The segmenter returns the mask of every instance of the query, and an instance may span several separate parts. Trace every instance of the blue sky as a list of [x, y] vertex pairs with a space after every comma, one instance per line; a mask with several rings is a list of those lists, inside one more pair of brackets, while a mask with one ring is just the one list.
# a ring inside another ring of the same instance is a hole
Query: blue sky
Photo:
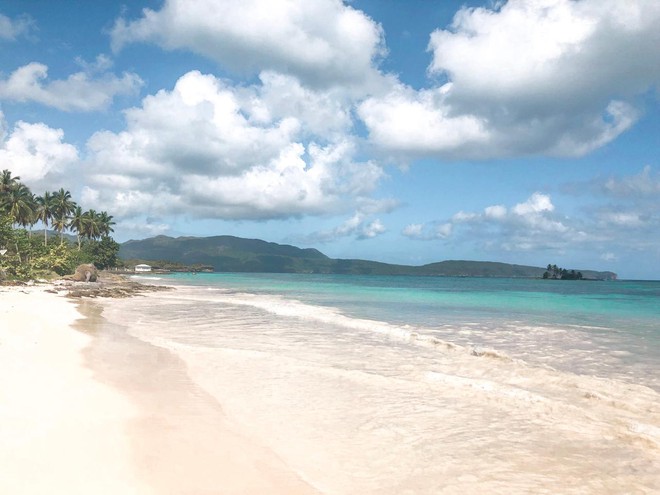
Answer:
[[451, 258], [612, 270], [627, 278], [660, 278], [660, 103], [660, 4], [655, 0], [520, 0], [516, 1], [350, 0], [178, 0], [118, 2], [0, 0], [0, 168], [9, 168], [36, 192], [67, 187], [83, 207], [107, 210], [117, 221], [115, 236], [120, 241], [157, 235], [236, 235], [317, 248], [330, 256], [419, 264]]

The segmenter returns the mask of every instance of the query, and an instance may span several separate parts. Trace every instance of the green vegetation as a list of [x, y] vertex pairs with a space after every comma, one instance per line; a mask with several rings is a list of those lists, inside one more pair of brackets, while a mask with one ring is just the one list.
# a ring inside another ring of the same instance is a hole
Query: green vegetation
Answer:
[[579, 271], [577, 272], [574, 270], [569, 270], [559, 267], [555, 265], [548, 264], [547, 268], [543, 275], [542, 279], [549, 279], [572, 280], [583, 280], [584, 278], [583, 273]]
[[[20, 177], [12, 175], [10, 171], [5, 169], [0, 176], [0, 279], [24, 280], [34, 278], [48, 278], [57, 275], [72, 274], [78, 264], [93, 263], [100, 269], [116, 266], [119, 246], [110, 236], [114, 224], [113, 217], [105, 212], [98, 213], [93, 210], [83, 211], [73, 200], [69, 191], [62, 189], [53, 193], [47, 192], [40, 196], [35, 196], [26, 185], [20, 182]], [[39, 221], [43, 227], [43, 238], [32, 235], [32, 229]], [[64, 233], [68, 230], [75, 233], [77, 237], [77, 243], [72, 243]], [[58, 242], [49, 241], [49, 226], [59, 237]]]
[[[419, 266], [395, 265], [366, 260], [332, 259], [315, 249], [303, 249], [293, 246], [271, 243], [256, 239], [246, 239], [229, 236], [199, 237], [178, 237], [158, 236], [149, 239], [129, 241], [121, 245], [119, 256], [124, 260], [138, 260], [156, 267], [165, 268], [167, 263], [189, 266], [200, 264], [211, 267], [218, 272], [310, 273], [327, 274], [397, 275], [471, 277], [497, 277], [542, 278], [545, 268], [492, 262], [462, 261], [446, 261]], [[594, 279], [615, 279], [617, 275], [611, 272], [583, 271], [584, 277]]]

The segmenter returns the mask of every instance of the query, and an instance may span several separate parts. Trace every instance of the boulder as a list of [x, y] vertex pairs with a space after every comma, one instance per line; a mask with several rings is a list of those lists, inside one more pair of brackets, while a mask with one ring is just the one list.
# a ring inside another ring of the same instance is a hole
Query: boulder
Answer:
[[75, 281], [88, 282], [96, 282], [98, 278], [98, 271], [96, 267], [92, 264], [80, 264], [76, 269], [75, 273], [66, 279]]

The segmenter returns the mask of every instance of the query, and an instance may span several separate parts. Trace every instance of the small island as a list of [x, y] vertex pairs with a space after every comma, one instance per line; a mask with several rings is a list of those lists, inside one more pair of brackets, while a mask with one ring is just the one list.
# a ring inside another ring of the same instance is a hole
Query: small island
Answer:
[[569, 270], [559, 267], [555, 264], [548, 264], [547, 268], [542, 277], [543, 279], [566, 280], [583, 280], [584, 278], [582, 272], [574, 270]]

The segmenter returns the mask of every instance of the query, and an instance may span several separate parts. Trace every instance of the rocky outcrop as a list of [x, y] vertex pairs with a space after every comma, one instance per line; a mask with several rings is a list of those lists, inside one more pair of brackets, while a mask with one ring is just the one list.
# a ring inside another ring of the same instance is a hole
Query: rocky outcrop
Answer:
[[96, 282], [98, 278], [98, 271], [96, 267], [92, 264], [80, 264], [76, 269], [74, 274], [70, 276], [64, 277], [67, 280], [75, 281], [80, 282]]

